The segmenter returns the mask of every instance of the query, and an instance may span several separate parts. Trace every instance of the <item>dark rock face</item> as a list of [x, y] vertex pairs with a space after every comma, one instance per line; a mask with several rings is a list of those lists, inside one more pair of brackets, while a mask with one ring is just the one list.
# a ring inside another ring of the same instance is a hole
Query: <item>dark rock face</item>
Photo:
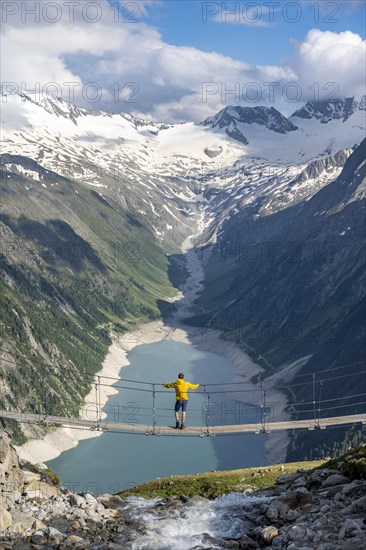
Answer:
[[299, 118], [308, 119], [316, 118], [325, 124], [332, 120], [342, 120], [344, 123], [356, 110], [365, 110], [366, 102], [366, 95], [358, 103], [353, 97], [344, 99], [332, 99], [324, 101], [309, 102], [302, 108], [294, 112], [290, 118], [299, 117]]
[[[312, 355], [297, 374], [302, 375], [328, 368], [359, 361], [364, 357], [365, 330], [364, 325], [365, 276], [364, 239], [366, 164], [366, 140], [349, 156], [340, 175], [310, 198], [280, 211], [261, 214], [261, 200], [226, 221], [207, 264], [205, 288], [196, 302], [201, 311], [190, 323], [229, 330], [239, 327], [234, 337], [244, 341], [247, 348], [252, 350], [254, 358], [267, 369], [269, 363], [275, 370]], [[354, 394], [355, 370], [348, 370], [353, 377], [327, 382], [321, 398], [332, 399]], [[324, 434], [309, 434], [301, 432], [296, 439], [297, 455], [293, 452], [290, 460], [301, 460], [301, 453], [312, 456], [313, 449], [323, 444]], [[332, 165], [331, 159], [313, 162], [305, 179]], [[305, 386], [294, 387], [295, 401], [308, 401], [308, 394]], [[282, 329], [296, 326], [298, 331], [294, 339]], [[302, 413], [301, 407], [294, 407], [294, 418], [300, 418]], [[364, 374], [360, 369], [357, 381], [363, 384]], [[342, 163], [343, 152], [332, 161]], [[296, 249], [297, 256], [285, 252]], [[221, 279], [231, 283], [221, 285]], [[325, 435], [331, 442], [331, 433]], [[337, 410], [328, 413], [336, 416]], [[271, 202], [276, 199], [273, 191]], [[271, 244], [273, 253], [268, 253]], [[222, 290], [220, 297], [217, 287]]]
[[202, 124], [214, 128], [224, 129], [228, 136], [247, 145], [248, 141], [240, 127], [241, 124], [257, 124], [277, 133], [285, 134], [289, 132], [297, 130], [297, 127], [289, 120], [273, 107], [270, 108], [262, 106], [252, 107], [230, 106], [223, 109], [215, 116], [207, 118]]

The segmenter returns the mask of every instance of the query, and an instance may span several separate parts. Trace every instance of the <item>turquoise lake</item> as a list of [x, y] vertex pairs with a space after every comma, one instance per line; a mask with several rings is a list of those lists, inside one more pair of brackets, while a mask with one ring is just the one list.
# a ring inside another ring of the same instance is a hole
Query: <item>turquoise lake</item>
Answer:
[[[176, 436], [148, 436], [140, 434], [112, 433], [108, 432], [99, 437], [82, 441], [74, 448], [63, 453], [46, 464], [60, 475], [63, 486], [78, 492], [87, 491], [97, 494], [117, 492], [158, 477], [266, 465], [264, 444], [267, 436], [250, 434], [226, 435], [214, 437]], [[173, 426], [175, 422], [173, 411], [175, 400], [174, 390], [164, 389], [161, 383], [175, 381], [179, 372], [184, 372], [186, 380], [194, 383], [219, 385], [206, 388], [211, 392], [209, 402], [206, 394], [198, 394], [203, 388], [189, 392], [189, 402], [186, 424], [205, 427], [209, 411], [209, 425], [235, 424], [258, 421], [258, 406], [247, 404], [259, 402], [256, 393], [237, 393], [234, 400], [226, 393], [218, 393], [234, 387], [224, 384], [246, 380], [235, 373], [235, 366], [223, 356], [198, 350], [191, 345], [172, 341], [162, 341], [157, 343], [141, 345], [133, 349], [128, 355], [130, 365], [120, 370], [120, 377], [156, 384], [156, 424]], [[119, 388], [118, 394], [111, 396], [103, 409], [110, 420], [117, 419], [122, 422], [152, 424], [152, 396], [150, 392]], [[130, 386], [129, 382], [116, 382], [117, 386]], [[133, 385], [142, 389], [151, 388], [144, 385]]]

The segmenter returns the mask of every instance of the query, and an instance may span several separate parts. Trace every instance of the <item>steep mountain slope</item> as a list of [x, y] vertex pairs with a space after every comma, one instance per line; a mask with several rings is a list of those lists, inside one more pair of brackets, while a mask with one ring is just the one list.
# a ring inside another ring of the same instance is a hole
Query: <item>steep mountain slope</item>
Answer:
[[294, 112], [291, 118], [315, 119], [320, 120], [321, 123], [325, 124], [332, 120], [341, 120], [345, 122], [349, 119], [351, 115], [357, 111], [365, 111], [366, 105], [366, 96], [363, 96], [360, 101], [356, 101], [354, 97], [343, 99], [334, 99], [323, 101], [308, 102], [304, 107]]
[[278, 133], [285, 134], [289, 132], [297, 130], [297, 127], [295, 126], [273, 107], [234, 107], [230, 106], [223, 109], [215, 116], [207, 118], [202, 124], [214, 128], [218, 127], [221, 131], [224, 128], [227, 135], [232, 138], [240, 141], [245, 144], [249, 143], [244, 133], [246, 125], [256, 124]]
[[[365, 279], [366, 265], [364, 249], [366, 181], [366, 139], [348, 159], [339, 177], [309, 199], [274, 213], [264, 211], [261, 199], [250, 208], [244, 208], [234, 217], [223, 224], [221, 233], [208, 261], [204, 289], [197, 303], [199, 310], [204, 312], [190, 321], [196, 324], [206, 323], [227, 332], [242, 343], [270, 373], [302, 360], [303, 367], [299, 371], [302, 375], [365, 360]], [[323, 398], [335, 399], [328, 405], [333, 415], [347, 407], [363, 410], [354, 403], [363, 402], [364, 398], [343, 402], [339, 398], [357, 393], [355, 387], [366, 392], [364, 372], [360, 366], [357, 371], [351, 370], [349, 379], [324, 382], [322, 389]], [[293, 397], [301, 401], [312, 402], [311, 383], [298, 389]], [[293, 412], [304, 412], [298, 406]]]
[[[298, 116], [288, 119], [273, 108], [259, 107], [227, 107], [200, 125], [191, 123], [172, 125], [157, 124], [121, 113], [117, 114], [82, 109], [57, 98], [49, 98], [38, 101], [27, 96], [15, 94], [2, 97], [2, 140], [4, 153], [25, 156], [39, 163], [45, 168], [86, 186], [97, 187], [104, 197], [111, 197], [125, 208], [131, 208], [151, 230], [168, 252], [179, 252], [182, 242], [196, 231], [199, 224], [203, 230], [210, 228], [235, 210], [239, 201], [242, 206], [251, 202], [257, 197], [267, 195], [269, 200], [274, 189], [283, 186], [280, 203], [295, 202], [313, 194], [339, 174], [340, 163], [332, 160], [341, 149], [346, 154], [363, 139], [365, 126], [364, 113], [359, 106], [346, 121], [335, 120], [323, 125], [316, 117], [309, 120]], [[314, 160], [325, 160], [314, 181], [312, 174], [304, 179], [304, 172]], [[301, 189], [297, 196], [297, 188], [287, 186], [303, 173]], [[239, 140], [227, 129], [232, 126], [238, 129]]]
[[[325, 356], [328, 365], [337, 358], [351, 359], [358, 354], [362, 263], [360, 244], [363, 189], [360, 185], [341, 207], [356, 177], [349, 172], [360, 152], [355, 149], [364, 136], [366, 101], [343, 100], [308, 104], [288, 118], [271, 107], [228, 107], [199, 125], [191, 123], [172, 125], [160, 124], [127, 115], [85, 110], [55, 97], [40, 100], [16, 94], [2, 97], [2, 204], [1, 232], [4, 297], [3, 340], [8, 350], [25, 356], [20, 370], [3, 367], [5, 403], [14, 403], [23, 370], [27, 379], [35, 379], [33, 400], [40, 403], [40, 379], [35, 366], [42, 363], [43, 374], [52, 363], [71, 364], [75, 373], [83, 365], [95, 372], [107, 347], [109, 331], [126, 329], [130, 319], [158, 317], [161, 298], [174, 292], [168, 280], [176, 276], [164, 252], [184, 258], [189, 246], [200, 246], [206, 263], [206, 286], [198, 305], [205, 312], [193, 321], [230, 325], [239, 323], [240, 331], [250, 323], [259, 328], [243, 332], [253, 348], [277, 369], [295, 359], [313, 354], [309, 365], [316, 370]], [[75, 410], [89, 383], [86, 375], [77, 389], [74, 379], [60, 389], [51, 376], [44, 391], [63, 398], [54, 405], [53, 412], [63, 412], [71, 395]], [[297, 327], [296, 338], [272, 331], [292, 323]], [[341, 355], [337, 346], [346, 330], [351, 333]], [[337, 179], [345, 164], [346, 184], [340, 187]], [[339, 339], [330, 356], [329, 337]], [[28, 396], [19, 389], [20, 401], [26, 405]], [[69, 342], [69, 334], [76, 334], [76, 342]], [[4, 354], [9, 366], [14, 356]]]
[[[46, 410], [50, 413], [77, 413], [83, 398], [91, 388], [92, 374], [99, 370], [109, 344], [111, 334], [135, 329], [137, 323], [161, 316], [158, 301], [176, 293], [168, 279], [169, 261], [151, 234], [134, 215], [112, 200], [106, 200], [98, 193], [47, 170], [35, 162], [23, 157], [2, 156], [0, 188], [2, 199], [0, 222], [1, 303], [0, 308], [1, 406], [12, 406], [18, 409]], [[39, 182], [28, 176], [35, 171], [39, 176]]]

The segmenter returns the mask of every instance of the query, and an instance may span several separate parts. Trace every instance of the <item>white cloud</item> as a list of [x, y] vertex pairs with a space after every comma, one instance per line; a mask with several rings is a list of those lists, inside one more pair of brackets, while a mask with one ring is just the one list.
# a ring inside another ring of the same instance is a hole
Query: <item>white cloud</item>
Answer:
[[334, 93], [334, 97], [348, 97], [354, 95], [359, 96], [364, 93], [365, 77], [365, 48], [366, 42], [358, 35], [350, 31], [338, 33], [327, 31], [321, 31], [317, 29], [312, 29], [307, 34], [304, 41], [298, 45], [298, 56], [294, 64], [294, 68], [298, 75], [303, 87], [305, 99], [313, 98], [313, 92], [308, 88], [319, 82], [320, 98], [327, 97], [332, 93], [333, 83], [338, 91]]
[[[63, 13], [59, 22], [51, 24], [43, 19], [36, 23], [32, 18], [22, 24], [20, 11], [3, 26], [2, 47], [2, 81], [14, 82], [19, 86], [25, 81], [27, 89], [32, 89], [38, 81], [42, 87], [49, 82], [57, 82], [62, 87], [62, 97], [69, 99], [70, 85], [64, 86], [65, 82], [75, 82], [76, 102], [93, 109], [103, 109], [136, 113], [163, 121], [201, 120], [229, 104], [245, 103], [245, 99], [249, 99], [256, 86], [259, 91], [256, 104], [266, 104], [269, 92], [268, 83], [276, 81], [275, 98], [280, 107], [291, 112], [297, 107], [281, 100], [280, 93], [288, 82], [296, 82], [304, 91], [303, 100], [314, 99], [313, 94], [308, 88], [317, 80], [321, 87], [327, 82], [338, 82], [341, 95], [358, 94], [364, 80], [363, 66], [364, 44], [359, 36], [351, 32], [338, 33], [310, 30], [303, 43], [297, 45], [296, 57], [285, 66], [260, 66], [233, 59], [216, 52], [205, 52], [193, 47], [171, 45], [164, 42], [158, 30], [142, 22], [137, 24], [115, 23], [115, 13], [104, 1], [98, 0], [102, 10], [101, 20], [92, 24], [82, 15], [81, 7], [75, 10], [72, 24], [68, 13]], [[101, 87], [101, 99], [95, 103], [89, 103], [81, 93], [89, 82], [96, 82]], [[144, 0], [140, 6], [146, 10], [152, 5], [159, 6], [160, 2]]]

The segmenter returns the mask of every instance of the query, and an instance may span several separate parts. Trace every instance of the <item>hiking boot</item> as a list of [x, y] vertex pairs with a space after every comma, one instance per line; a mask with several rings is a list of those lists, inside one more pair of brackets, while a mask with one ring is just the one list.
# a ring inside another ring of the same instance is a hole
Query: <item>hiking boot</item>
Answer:
[[179, 421], [176, 421], [175, 429], [176, 428], [177, 430], [180, 426]]
[[180, 428], [180, 429], [184, 429], [185, 428], [185, 424], [183, 423], [181, 423]]

